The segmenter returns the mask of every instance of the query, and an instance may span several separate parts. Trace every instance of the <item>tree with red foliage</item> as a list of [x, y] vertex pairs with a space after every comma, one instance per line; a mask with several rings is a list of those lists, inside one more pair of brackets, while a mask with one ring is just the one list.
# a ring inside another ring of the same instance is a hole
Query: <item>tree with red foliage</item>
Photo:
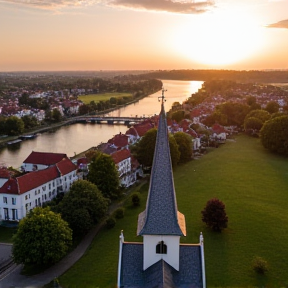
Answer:
[[215, 231], [221, 232], [221, 230], [227, 227], [228, 219], [228, 218], [225, 211], [225, 204], [217, 198], [213, 198], [208, 201], [203, 211], [201, 211], [202, 215], [202, 221], [205, 222], [208, 227]]

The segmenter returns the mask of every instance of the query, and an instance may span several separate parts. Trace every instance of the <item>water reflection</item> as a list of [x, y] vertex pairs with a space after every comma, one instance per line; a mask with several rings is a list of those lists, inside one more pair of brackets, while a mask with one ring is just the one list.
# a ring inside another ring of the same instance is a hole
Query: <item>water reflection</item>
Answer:
[[[14, 147], [15, 144], [3, 149], [0, 153], [0, 163], [18, 168], [31, 152], [32, 151], [46, 152], [65, 153], [70, 157], [81, 152], [98, 145], [102, 142], [106, 142], [115, 135], [120, 133], [125, 133], [128, 129], [125, 125], [89, 124], [83, 124], [79, 123], [68, 126], [64, 126], [52, 132], [47, 132], [40, 135], [34, 139], [23, 141]], [[167, 101], [165, 105], [167, 111], [170, 108], [173, 102], [181, 102], [188, 98], [191, 94], [196, 92], [201, 86], [203, 82], [201, 81], [177, 81], [165, 80], [163, 82], [164, 88], [168, 90], [165, 95]], [[120, 109], [111, 113], [110, 115], [117, 116], [125, 116], [129, 117], [137, 115], [142, 116], [144, 115], [148, 117], [160, 113], [160, 106], [157, 98], [162, 95], [160, 91], [143, 99], [138, 102]]]

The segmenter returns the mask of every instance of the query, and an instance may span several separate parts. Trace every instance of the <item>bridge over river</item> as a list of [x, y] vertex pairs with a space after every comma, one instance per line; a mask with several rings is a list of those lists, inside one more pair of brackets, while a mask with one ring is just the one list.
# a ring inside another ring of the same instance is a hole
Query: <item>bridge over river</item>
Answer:
[[106, 123], [112, 125], [115, 123], [119, 123], [123, 124], [128, 125], [136, 123], [139, 123], [143, 121], [148, 118], [142, 117], [116, 117], [110, 116], [112, 117], [107, 116], [103, 117], [97, 116], [90, 116], [92, 115], [88, 116], [79, 117], [72, 122], [77, 123], [94, 123], [99, 124]]

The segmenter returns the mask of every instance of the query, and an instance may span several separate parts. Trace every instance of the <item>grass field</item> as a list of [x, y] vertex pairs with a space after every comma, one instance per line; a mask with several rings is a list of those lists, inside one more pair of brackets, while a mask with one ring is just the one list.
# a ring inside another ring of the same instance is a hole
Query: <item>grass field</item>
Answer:
[[[288, 195], [288, 159], [273, 155], [263, 149], [258, 139], [239, 136], [235, 142], [228, 142], [217, 149], [210, 150], [207, 155], [198, 160], [194, 160], [177, 168], [174, 173], [175, 184], [178, 206], [178, 210], [186, 216], [187, 237], [182, 237], [181, 241], [187, 243], [197, 243], [200, 231], [203, 232], [205, 243], [205, 254], [207, 287], [288, 287], [288, 215], [287, 211]], [[118, 245], [120, 230], [124, 229], [125, 241], [142, 241], [142, 237], [136, 237], [137, 216], [145, 207], [148, 185], [141, 187], [142, 206], [136, 209], [127, 204], [125, 217], [117, 222], [116, 227], [110, 230], [105, 229], [95, 238], [91, 247], [79, 262], [60, 278], [61, 285], [66, 288], [79, 287], [97, 287], [101, 288], [114, 287], [117, 279]], [[215, 196], [226, 204], [226, 211], [229, 218], [228, 227], [221, 233], [215, 233], [206, 228], [201, 220], [201, 212], [207, 201]], [[257, 276], [250, 266], [254, 256], [260, 256], [267, 260], [269, 265], [269, 272], [263, 276]]]
[[91, 101], [95, 101], [95, 103], [102, 101], [105, 101], [110, 100], [111, 97], [120, 98], [128, 96], [132, 96], [131, 93], [104, 93], [102, 94], [98, 94], [84, 95], [78, 96], [78, 99], [82, 101], [86, 104], [90, 104]]

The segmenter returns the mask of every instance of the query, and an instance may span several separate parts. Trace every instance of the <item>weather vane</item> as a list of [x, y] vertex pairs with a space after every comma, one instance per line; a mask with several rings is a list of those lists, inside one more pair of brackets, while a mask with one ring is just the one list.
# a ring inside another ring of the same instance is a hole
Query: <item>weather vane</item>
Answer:
[[165, 90], [163, 85], [162, 90], [162, 96], [159, 96], [158, 99], [159, 103], [161, 98], [162, 99], [162, 103], [163, 105], [165, 101], [166, 103], [165, 95], [164, 97], [164, 92], [168, 91], [166, 90], [168, 89]]

